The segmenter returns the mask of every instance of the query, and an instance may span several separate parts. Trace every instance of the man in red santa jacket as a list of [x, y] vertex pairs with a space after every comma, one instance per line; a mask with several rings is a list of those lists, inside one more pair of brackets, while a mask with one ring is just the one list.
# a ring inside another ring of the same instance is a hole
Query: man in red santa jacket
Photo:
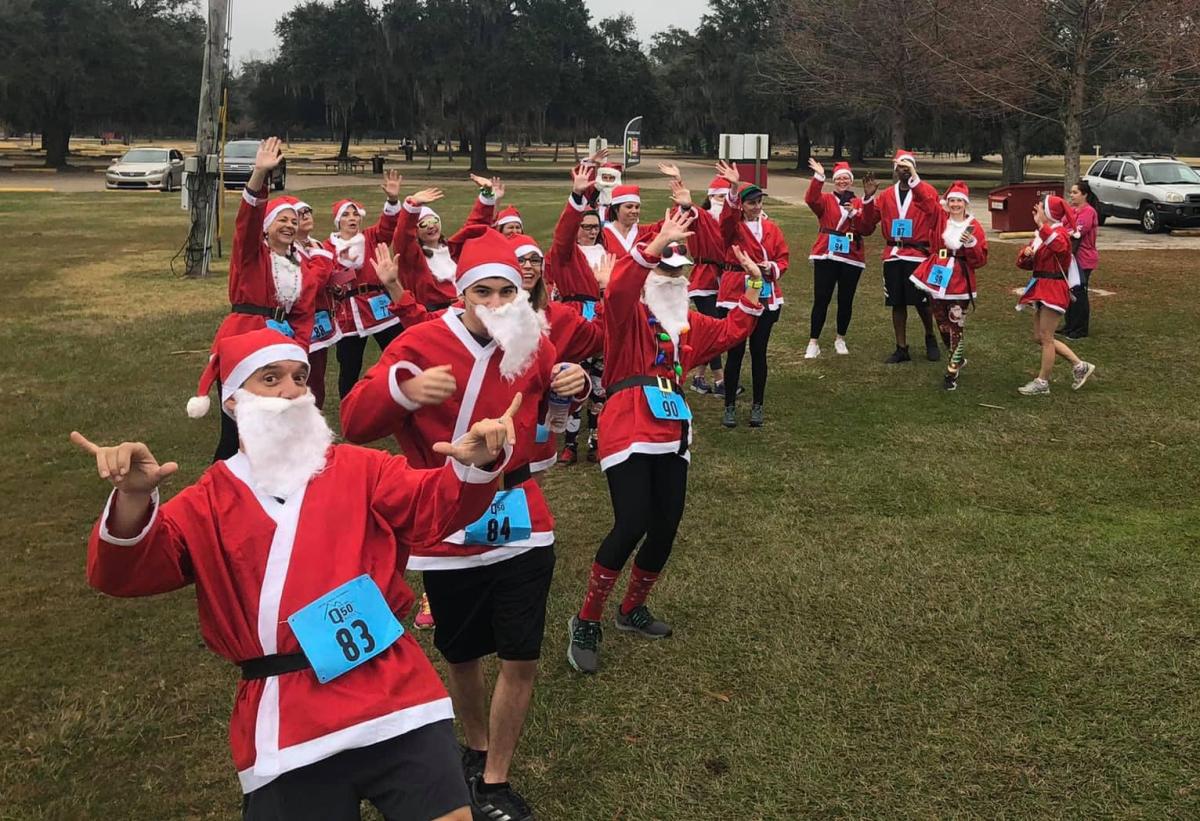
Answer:
[[893, 326], [897, 348], [884, 362], [890, 364], [911, 361], [906, 334], [908, 305], [914, 306], [924, 326], [927, 360], [937, 361], [940, 357], [927, 296], [911, 282], [911, 276], [929, 254], [928, 234], [930, 217], [913, 206], [915, 199], [910, 192], [919, 186], [925, 186], [927, 195], [936, 201], [936, 191], [917, 176], [915, 156], [910, 151], [899, 149], [892, 160], [896, 184], [863, 200], [863, 210], [860, 219], [865, 233], [869, 233], [881, 222], [885, 246], [883, 250], [885, 305], [892, 308]]
[[[514, 450], [502, 484], [487, 514], [460, 531], [414, 548], [408, 566], [421, 570], [436, 626], [434, 644], [448, 663], [450, 689], [467, 744], [463, 761], [470, 778], [472, 805], [480, 817], [531, 818], [527, 803], [507, 784], [508, 773], [531, 697], [543, 635], [546, 602], [554, 563], [554, 519], [529, 467], [534, 451], [539, 406], [551, 391], [563, 397], [582, 395], [588, 384], [581, 366], [561, 362], [547, 336], [544, 320], [532, 307], [512, 245], [493, 228], [474, 226], [457, 259], [457, 287], [463, 301], [432, 320], [407, 329], [343, 401], [340, 417], [346, 439], [362, 443], [392, 434], [414, 465], [425, 467], [439, 466], [446, 458], [433, 446], [481, 419], [498, 415], [520, 394], [525, 398], [515, 418]], [[501, 661], [489, 712], [482, 660], [494, 652]]]
[[[88, 543], [88, 583], [112, 596], [147, 596], [195, 584], [202, 637], [211, 650], [242, 669], [230, 724], [230, 742], [243, 792], [246, 819], [357, 819], [360, 800], [370, 800], [389, 818], [469, 820], [468, 801], [452, 727], [452, 707], [433, 667], [399, 622], [414, 600], [402, 577], [409, 549], [442, 539], [485, 511], [512, 446], [512, 419], [519, 401], [498, 417], [479, 420], [454, 440], [433, 446], [442, 463], [425, 471], [412, 468], [404, 457], [350, 445], [336, 445], [307, 385], [307, 354], [298, 343], [271, 329], [221, 339], [202, 390], [220, 376], [221, 405], [240, 420], [239, 453], [210, 467], [195, 483], [160, 505], [159, 484], [178, 469], [174, 462], [160, 464], [144, 443], [98, 447], [76, 432], [71, 440], [95, 457], [98, 473], [115, 487]], [[194, 397], [188, 405], [207, 403], [207, 395]]]

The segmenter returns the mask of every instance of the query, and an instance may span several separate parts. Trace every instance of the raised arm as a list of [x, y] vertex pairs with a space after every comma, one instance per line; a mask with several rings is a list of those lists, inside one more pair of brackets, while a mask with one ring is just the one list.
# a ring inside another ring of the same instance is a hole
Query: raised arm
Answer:
[[809, 167], [814, 173], [805, 194], [805, 202], [819, 219], [823, 216], [826, 206], [823, 193], [823, 186], [826, 178], [823, 165], [814, 158], [809, 158]]

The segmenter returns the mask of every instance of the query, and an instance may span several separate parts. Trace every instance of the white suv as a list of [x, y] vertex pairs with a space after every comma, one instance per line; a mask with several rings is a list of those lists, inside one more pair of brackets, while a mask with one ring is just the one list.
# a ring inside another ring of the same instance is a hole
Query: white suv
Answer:
[[1098, 217], [1102, 225], [1109, 216], [1137, 219], [1146, 233], [1155, 233], [1165, 227], [1200, 227], [1200, 173], [1169, 155], [1138, 153], [1109, 155], [1093, 163], [1084, 177], [1099, 201]]

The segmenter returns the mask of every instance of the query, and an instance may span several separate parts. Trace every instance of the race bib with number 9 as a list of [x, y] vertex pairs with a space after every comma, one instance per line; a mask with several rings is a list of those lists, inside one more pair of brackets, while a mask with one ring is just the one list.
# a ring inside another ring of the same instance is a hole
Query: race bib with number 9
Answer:
[[949, 266], [935, 264], [931, 268], [926, 281], [932, 287], [939, 289], [944, 290], [950, 281], [952, 272]]
[[829, 253], [836, 254], [847, 254], [850, 250], [850, 240], [848, 236], [841, 234], [830, 234], [828, 237], [828, 243]]
[[673, 391], [668, 391], [653, 385], [644, 385], [643, 389], [651, 413], [657, 419], [672, 421], [691, 421], [692, 413], [686, 402], [681, 395]]
[[330, 591], [292, 614], [287, 621], [320, 682], [324, 684], [375, 657], [392, 645], [405, 631], [372, 578], [364, 574]]

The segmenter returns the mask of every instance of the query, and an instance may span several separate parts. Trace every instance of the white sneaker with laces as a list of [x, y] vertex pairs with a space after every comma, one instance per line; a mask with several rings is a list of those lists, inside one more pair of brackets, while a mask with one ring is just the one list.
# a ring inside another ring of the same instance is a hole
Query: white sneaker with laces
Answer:
[[1095, 365], [1091, 363], [1081, 361], [1078, 366], [1075, 366], [1072, 370], [1073, 375], [1072, 390], [1079, 390], [1089, 379], [1096, 369]]
[[1029, 396], [1046, 395], [1050, 395], [1050, 386], [1048, 381], [1036, 378], [1025, 385], [1018, 388], [1018, 392], [1022, 395]]
[[821, 349], [816, 341], [810, 341], [807, 346], [804, 358], [807, 359], [814, 359], [820, 357]]
[[849, 351], [846, 343], [844, 339], [839, 337], [835, 339], [834, 348], [835, 346], [835, 353], [839, 355], [848, 355]]

